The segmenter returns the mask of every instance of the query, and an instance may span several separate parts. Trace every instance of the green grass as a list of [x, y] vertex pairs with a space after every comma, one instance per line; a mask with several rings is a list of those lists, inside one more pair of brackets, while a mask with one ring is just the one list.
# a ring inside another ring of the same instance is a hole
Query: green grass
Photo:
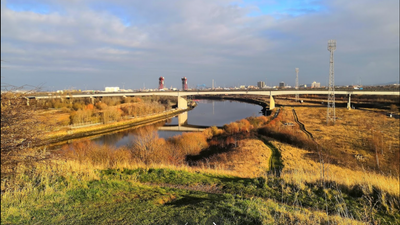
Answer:
[[269, 169], [270, 173], [275, 173], [278, 177], [284, 166], [282, 162], [282, 157], [280, 151], [264, 137], [260, 135], [259, 134], [259, 139], [264, 142], [264, 144], [268, 146], [271, 149], [272, 153], [272, 154], [269, 160]]
[[262, 224], [262, 219], [255, 203], [251, 200], [235, 197], [229, 194], [213, 194], [195, 191], [149, 186], [122, 180], [95, 180], [88, 183], [87, 187], [68, 191], [65, 195], [51, 195], [35, 205], [26, 205], [11, 213], [3, 214], [3, 202], [2, 206], [2, 224], [186, 224], [205, 224], [209, 219], [226, 224]]
[[[344, 189], [334, 183], [326, 183], [324, 188], [323, 183], [313, 184], [306, 184], [305, 187], [300, 188], [295, 185], [285, 183], [283, 179], [274, 176], [253, 178], [245, 178], [197, 173], [192, 173], [184, 171], [177, 171], [166, 169], [137, 169], [135, 170], [110, 170], [102, 171], [103, 176], [112, 176], [115, 178], [122, 178], [128, 175], [130, 180], [131, 178], [143, 183], [162, 184], [181, 185], [189, 187], [194, 186], [215, 186], [222, 193], [227, 193], [240, 196], [244, 198], [259, 197], [266, 199], [275, 199], [290, 205], [294, 205], [308, 208], [312, 208], [326, 211], [331, 214], [353, 215], [355, 219], [362, 220], [365, 216], [369, 216], [374, 220], [383, 219], [387, 221], [400, 221], [400, 214], [389, 215], [384, 205], [379, 199], [379, 194], [377, 192], [367, 195], [363, 191], [357, 187], [350, 189]], [[371, 211], [369, 215], [365, 215], [365, 210], [375, 210], [375, 214]], [[398, 211], [399, 205], [393, 207]], [[395, 203], [398, 199], [391, 198]]]
[[[176, 171], [168, 169], [145, 169], [127, 170], [110, 169], [99, 171], [99, 180], [82, 181], [81, 185], [69, 188], [70, 182], [77, 182], [60, 177], [55, 184], [50, 184], [57, 189], [49, 194], [33, 194], [25, 196], [22, 201], [11, 196], [2, 199], [1, 206], [1, 224], [186, 224], [205, 224], [210, 218], [223, 224], [255, 224], [324, 223], [328, 221], [335, 223], [344, 223], [339, 221], [335, 222], [338, 215], [345, 218], [350, 217], [360, 221], [369, 222], [375, 221], [396, 223], [400, 221], [400, 214], [391, 214], [385, 211], [384, 206], [374, 199], [370, 208], [366, 197], [342, 192], [331, 184], [324, 188], [316, 184], [308, 184], [302, 188], [285, 183], [281, 178], [273, 176], [265, 178], [261, 177], [252, 179], [201, 173], [192, 173], [184, 171]], [[209, 191], [206, 186], [214, 186], [216, 191]], [[49, 187], [38, 184], [43, 190]], [[373, 198], [378, 197], [373, 194], [369, 196]], [[328, 215], [324, 212], [328, 206]], [[194, 190], [190, 187], [201, 187]]]

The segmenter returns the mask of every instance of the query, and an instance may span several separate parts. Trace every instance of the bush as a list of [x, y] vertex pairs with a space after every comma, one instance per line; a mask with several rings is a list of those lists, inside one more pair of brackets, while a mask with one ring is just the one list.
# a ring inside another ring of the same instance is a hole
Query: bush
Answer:
[[103, 110], [107, 108], [108, 106], [108, 105], [102, 102], [97, 102], [95, 105], [96, 108], [100, 110]]
[[71, 124], [75, 124], [82, 123], [91, 122], [92, 120], [92, 114], [93, 114], [91, 110], [80, 110], [80, 109], [77, 111], [73, 111], [70, 115], [70, 120]]
[[75, 160], [81, 163], [88, 162], [95, 166], [99, 166], [112, 167], [122, 164], [126, 163], [130, 163], [132, 156], [129, 150], [123, 148], [115, 149], [109, 146], [104, 145], [100, 146], [93, 143], [89, 141], [84, 141], [80, 142], [74, 142], [73, 144], [63, 147], [61, 151], [61, 155], [66, 158], [70, 159]]
[[75, 111], [84, 109], [85, 107], [85, 105], [79, 102], [74, 102], [72, 107]]

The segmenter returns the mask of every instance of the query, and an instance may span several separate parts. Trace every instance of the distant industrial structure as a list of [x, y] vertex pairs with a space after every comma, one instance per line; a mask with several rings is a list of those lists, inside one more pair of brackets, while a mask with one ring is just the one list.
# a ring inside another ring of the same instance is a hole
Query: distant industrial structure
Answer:
[[279, 87], [280, 89], [284, 89], [285, 87], [285, 83], [283, 81], [279, 83]]
[[159, 80], [159, 85], [158, 89], [160, 90], [164, 89], [164, 77], [160, 77]]
[[265, 87], [265, 82], [261, 81], [258, 81], [257, 83], [257, 87], [260, 88], [260, 89]]
[[105, 87], [105, 92], [117, 92], [121, 89], [119, 87]]
[[184, 77], [180, 79], [182, 80], [182, 90], [188, 90], [187, 79], [188, 78]]
[[313, 81], [315, 82], [311, 83], [311, 88], [320, 88], [321, 86], [319, 82]]

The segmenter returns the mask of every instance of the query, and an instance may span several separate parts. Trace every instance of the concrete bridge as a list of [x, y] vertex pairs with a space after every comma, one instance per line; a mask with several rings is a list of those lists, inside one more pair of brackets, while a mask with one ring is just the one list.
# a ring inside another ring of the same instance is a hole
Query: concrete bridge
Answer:
[[[202, 131], [208, 128], [210, 126], [194, 125], [188, 124], [188, 113], [187, 111], [178, 115], [178, 125], [165, 125], [161, 127], [158, 127], [158, 130], [167, 131], [174, 131], [191, 132]], [[219, 127], [217, 128], [221, 128], [223, 127]]]
[[176, 125], [172, 126], [166, 126], [158, 127], [158, 130], [165, 131], [174, 131], [191, 132], [198, 132], [203, 131], [207, 128], [201, 127], [186, 126], [184, 125], [182, 126]]
[[[254, 95], [269, 96], [270, 98], [269, 109], [271, 110], [275, 108], [275, 101], [273, 96], [283, 95], [308, 94], [328, 95], [328, 90], [253, 90], [237, 90], [239, 91], [231, 90], [227, 90], [225, 91], [170, 91], [148, 92], [132, 92], [110, 93], [84, 94], [76, 94], [64, 96], [60, 96], [56, 95], [52, 96], [31, 96], [27, 97], [27, 104], [29, 104], [29, 99], [35, 99], [66, 98], [91, 98], [94, 103], [94, 98], [109, 97], [121, 97], [144, 96], [176, 96], [178, 99], [178, 108], [187, 109], [187, 100], [183, 98], [184, 96], [199, 95]], [[342, 95], [349, 95], [348, 108], [350, 108], [351, 99], [351, 95], [381, 95], [400, 96], [400, 91], [373, 91], [347, 90], [345, 91], [335, 91], [335, 94]]]

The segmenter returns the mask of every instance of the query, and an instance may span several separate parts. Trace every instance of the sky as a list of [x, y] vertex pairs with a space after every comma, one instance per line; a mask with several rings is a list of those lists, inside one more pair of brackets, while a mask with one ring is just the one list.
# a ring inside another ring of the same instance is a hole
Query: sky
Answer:
[[150, 0], [1, 0], [1, 85], [29, 85], [52, 91], [64, 89], [100, 90], [115, 86], [126, 89], [157, 88], [159, 76], [165, 77], [165, 87], [181, 87], [181, 77], [187, 77], [189, 88], [204, 84], [210, 87], [213, 79], [216, 86], [227, 87], [242, 85], [256, 85], [257, 81], [263, 81], [272, 87], [282, 81], [289, 85], [295, 85], [295, 68], [299, 68], [299, 84], [309, 84], [315, 81], [327, 86], [329, 75], [329, 62], [330, 54], [327, 48], [328, 39], [337, 40], [337, 48], [334, 52], [335, 85], [370, 85], [399, 81], [399, 0], [245, 0], [241, 1], [221, 0]]

